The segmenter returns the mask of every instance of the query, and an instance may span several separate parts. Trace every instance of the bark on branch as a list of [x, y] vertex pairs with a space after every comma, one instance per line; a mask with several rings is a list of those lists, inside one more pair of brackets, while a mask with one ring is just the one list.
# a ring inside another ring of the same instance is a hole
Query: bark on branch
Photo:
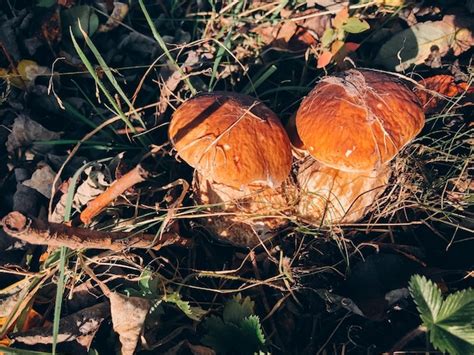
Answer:
[[96, 216], [119, 196], [131, 187], [141, 182], [145, 181], [148, 177], [149, 173], [139, 164], [116, 181], [102, 193], [88, 204], [85, 210], [80, 215], [80, 220], [86, 225], [90, 223], [95, 216]]
[[99, 231], [82, 228], [72, 227], [63, 224], [53, 223], [48, 223], [35, 218], [30, 218], [17, 211], [14, 211], [5, 216], [2, 221], [2, 225], [5, 232], [12, 237], [22, 240], [31, 244], [40, 245], [45, 245], [57, 247], [63, 246], [73, 249], [83, 248], [98, 249], [106, 249], [119, 251], [128, 248], [148, 248], [157, 250], [164, 246], [171, 245], [177, 245], [185, 247], [190, 247], [193, 241], [183, 238], [177, 234], [171, 232], [158, 235], [139, 233], [109, 232]]

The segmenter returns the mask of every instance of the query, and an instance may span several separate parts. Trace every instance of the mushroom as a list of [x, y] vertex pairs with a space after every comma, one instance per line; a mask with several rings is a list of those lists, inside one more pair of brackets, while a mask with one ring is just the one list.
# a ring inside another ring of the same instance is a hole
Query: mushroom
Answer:
[[352, 223], [362, 218], [378, 196], [383, 192], [390, 176], [390, 170], [387, 165], [390, 160], [421, 131], [424, 124], [424, 114], [416, 95], [399, 80], [383, 73], [361, 70], [349, 70], [336, 76], [324, 77], [302, 102], [297, 112], [295, 123], [298, 135], [310, 156], [300, 164], [297, 175], [297, 180], [301, 194], [298, 210], [299, 218], [315, 224]]
[[248, 96], [234, 93], [215, 92], [196, 96], [182, 104], [174, 113], [169, 127], [169, 137], [179, 156], [195, 169], [193, 181], [193, 195], [195, 202], [207, 209], [209, 216], [203, 223], [218, 236], [238, 245], [254, 246], [271, 236], [275, 230], [287, 223], [288, 219], [285, 215], [290, 205], [290, 196], [283, 187], [290, 173], [292, 157], [289, 139], [279, 119], [269, 108], [259, 101]]

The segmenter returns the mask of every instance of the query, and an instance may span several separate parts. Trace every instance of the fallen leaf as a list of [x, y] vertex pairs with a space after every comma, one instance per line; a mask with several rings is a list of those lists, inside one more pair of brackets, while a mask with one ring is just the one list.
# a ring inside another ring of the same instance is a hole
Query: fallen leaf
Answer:
[[[419, 81], [427, 90], [434, 91], [447, 97], [454, 97], [465, 92], [470, 93], [474, 93], [474, 88], [470, 88], [466, 82], [456, 83], [453, 76], [447, 75], [437, 75]], [[415, 92], [419, 99], [426, 113], [430, 113], [436, 111], [441, 99], [427, 91], [416, 87]]]
[[[319, 41], [318, 40], [331, 25], [331, 15], [324, 15], [322, 16], [313, 16], [302, 20], [290, 21], [286, 21], [275, 24], [267, 23], [259, 25], [251, 29], [252, 32], [259, 34], [261, 39], [264, 44], [269, 45], [274, 48], [295, 51], [303, 50], [310, 46], [316, 45]], [[289, 18], [300, 17], [315, 14], [315, 10], [307, 10], [300, 13], [294, 14]]]
[[[456, 21], [454, 15], [444, 16], [443, 21], [429, 21], [417, 24], [396, 34], [385, 43], [381, 47], [374, 61], [390, 70], [404, 71], [414, 64], [423, 64], [429, 57], [434, 49], [437, 51], [441, 57], [446, 55], [450, 49], [454, 49], [456, 56], [469, 48], [473, 45], [472, 32], [466, 28], [460, 28], [455, 25]], [[458, 35], [458, 40], [455, 39]]]
[[71, 6], [75, 5], [75, 0], [57, 0], [57, 4], [63, 7], [68, 8], [73, 7]]
[[364, 261], [357, 262], [353, 267], [350, 275], [343, 285], [343, 291], [357, 306], [362, 312], [364, 316], [370, 319], [379, 320], [384, 319], [387, 315], [387, 311], [389, 307], [389, 302], [395, 300], [390, 297], [390, 292], [405, 287], [408, 279], [413, 272], [419, 268], [419, 264], [404, 256], [398, 254], [380, 253], [368, 256]]
[[344, 24], [349, 18], [349, 10], [348, 6], [344, 6], [336, 15], [332, 21], [332, 26], [333, 24], [334, 29], [338, 29], [342, 28]]
[[[25, 278], [1, 290], [0, 291], [0, 319], [9, 317], [18, 304], [23, 299], [32, 283], [32, 279], [28, 278]], [[0, 322], [0, 327], [4, 325]]]
[[52, 7], [56, 2], [56, 0], [37, 0], [36, 2], [36, 6], [39, 7], [47, 7], [45, 8]]
[[350, 17], [343, 25], [342, 27], [345, 32], [355, 34], [363, 32], [369, 29], [371, 27], [370, 26], [365, 20], [361, 20], [355, 17]]
[[34, 278], [25, 278], [1, 290], [0, 291], [0, 339], [10, 330], [16, 325], [21, 328], [24, 329], [30, 325], [38, 321], [37, 313], [31, 310], [31, 298], [27, 295], [34, 281]]
[[216, 353], [213, 349], [202, 345], [196, 345], [192, 344], [187, 340], [183, 340], [171, 348], [167, 350], [166, 355], [176, 355], [184, 353], [189, 353], [193, 355], [215, 355]]
[[31, 60], [21, 60], [18, 64], [15, 71], [7, 70], [9, 69], [0, 68], [0, 75], [4, 76], [13, 86], [24, 90], [31, 87], [34, 83], [37, 76], [42, 75], [49, 73], [49, 69], [43, 66], [40, 66], [35, 62]]
[[54, 11], [41, 25], [41, 35], [49, 44], [53, 44], [58, 43], [61, 39], [61, 34], [60, 18], [59, 11]]
[[138, 297], [128, 297], [112, 291], [109, 296], [111, 313], [113, 326], [114, 331], [118, 333], [121, 344], [121, 355], [133, 355], [137, 346], [139, 338], [142, 333], [147, 315], [151, 307], [150, 302], [146, 299]]
[[[33, 216], [37, 216], [40, 210], [41, 202], [43, 198], [41, 194], [34, 189], [24, 185], [21, 183], [17, 183], [17, 188], [14, 194], [13, 199], [13, 206], [12, 210], [17, 211]], [[19, 240], [15, 240], [15, 245], [20, 245], [25, 244]]]
[[[109, 187], [112, 180], [112, 174], [108, 166], [100, 163], [93, 163], [84, 170], [84, 174], [88, 177], [84, 181], [79, 184], [74, 194], [72, 206], [75, 210], [79, 211], [90, 201], [97, 197]], [[64, 220], [66, 205], [69, 198], [67, 191], [61, 197], [56, 205], [50, 218], [50, 222], [62, 223]]]
[[[23, 182], [23, 185], [27, 186], [34, 189], [39, 192], [44, 196], [49, 199], [51, 198], [51, 194], [54, 178], [55, 180], [56, 173], [52, 170], [50, 166], [44, 163], [40, 163], [34, 173], [32, 174], [31, 178]], [[61, 184], [58, 180], [57, 185]]]
[[344, 46], [344, 42], [340, 40], [335, 40], [331, 45], [331, 52], [333, 56], [337, 54]]
[[294, 22], [290, 21], [286, 21], [280, 26], [277, 32], [275, 39], [285, 41], [283, 42], [288, 43], [295, 34], [298, 28], [297, 24]]
[[[57, 338], [57, 343], [77, 341], [87, 349], [90, 345], [90, 341], [84, 343], [84, 339], [92, 340], [90, 337], [95, 335], [103, 320], [109, 317], [109, 302], [104, 302], [81, 310], [75, 313], [61, 319], [59, 325], [59, 332]], [[10, 334], [9, 338], [14, 341], [28, 345], [45, 344], [53, 344], [53, 335], [52, 325], [45, 327], [39, 327], [24, 331]]]
[[100, 32], [108, 32], [118, 27], [127, 15], [129, 11], [129, 5], [125, 3], [114, 1], [114, 7], [110, 16], [107, 20], [105, 24], [100, 25], [97, 31]]
[[[160, 76], [163, 81], [162, 87], [160, 91], [160, 103], [157, 110], [161, 114], [165, 112], [167, 108], [170, 101], [170, 97], [183, 79], [183, 76], [180, 72], [175, 65], [168, 61], [160, 70]], [[187, 54], [185, 62], [180, 67], [181, 71], [185, 73], [186, 70], [190, 70], [195, 65], [199, 63], [199, 57], [195, 51], [191, 50]]]
[[25, 115], [22, 114], [15, 118], [15, 120], [11, 132], [8, 137], [6, 145], [7, 151], [13, 155], [16, 149], [21, 148], [31, 147], [33, 152], [38, 153], [47, 153], [52, 147], [45, 144], [35, 144], [36, 141], [40, 141], [55, 140], [60, 138], [60, 133], [51, 131], [45, 128], [37, 122], [32, 120]]
[[194, 345], [188, 342], [187, 341], [187, 346], [188, 346], [190, 350], [193, 355], [215, 355], [216, 353], [213, 349], [200, 345]]
[[[360, 45], [356, 43], [350, 42], [346, 43], [343, 43], [338, 50], [334, 54], [334, 60], [338, 65], [342, 65], [345, 59], [350, 53], [354, 52], [358, 49]], [[337, 40], [335, 43], [338, 42]]]
[[85, 5], [81, 5], [72, 7], [61, 12], [61, 18], [63, 25], [63, 31], [68, 32], [70, 26], [73, 33], [76, 38], [83, 38], [83, 35], [79, 27], [79, 21], [83, 31], [89, 36], [91, 36], [95, 33], [99, 26], [99, 20], [97, 15], [92, 7]]
[[40, 75], [48, 73], [48, 68], [41, 66], [38, 65], [35, 61], [29, 60], [22, 60], [18, 63], [17, 68], [17, 70], [23, 80], [24, 81], [28, 83], [28, 84], [33, 83], [37, 76]]
[[329, 51], [324, 51], [318, 58], [317, 64], [317, 68], [323, 68], [329, 64], [330, 63], [333, 56], [333, 54]]
[[19, 61], [21, 58], [19, 46], [19, 41], [17, 41], [16, 30], [28, 14], [27, 10], [17, 13], [14, 17], [10, 19], [4, 14], [0, 15], [0, 41], [6, 49], [14, 61]]
[[377, 0], [377, 4], [378, 6], [397, 7], [401, 7], [405, 4], [405, 0]]
[[320, 40], [322, 46], [326, 48], [330, 48], [329, 47], [335, 38], [336, 34], [336, 33], [333, 28], [330, 28], [326, 29], [323, 35]]

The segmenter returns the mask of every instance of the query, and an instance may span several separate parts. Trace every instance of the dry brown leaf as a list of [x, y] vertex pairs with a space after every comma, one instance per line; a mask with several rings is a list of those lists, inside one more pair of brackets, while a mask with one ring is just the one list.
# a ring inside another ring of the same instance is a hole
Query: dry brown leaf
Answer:
[[118, 27], [123, 20], [129, 12], [129, 5], [121, 2], [115, 1], [113, 4], [114, 7], [110, 16], [107, 20], [105, 24], [100, 25], [97, 32], [108, 32]]
[[456, 56], [474, 46], [474, 38], [468, 22], [461, 15], [445, 15], [441, 21], [429, 21], [417, 24], [396, 34], [382, 45], [375, 59], [375, 63], [380, 64], [390, 70], [403, 71], [413, 65], [422, 64], [429, 60], [433, 60], [433, 55], [440, 57], [445, 56], [451, 49]]
[[60, 133], [51, 131], [45, 128], [41, 125], [22, 114], [15, 119], [11, 132], [8, 137], [6, 144], [7, 151], [11, 154], [13, 154], [17, 148], [31, 147], [33, 151], [37, 153], [45, 153], [51, 150], [51, 146], [43, 144], [35, 144], [36, 141], [55, 140], [60, 137]]
[[193, 355], [215, 355], [216, 353], [213, 349], [202, 345], [196, 345], [192, 344], [187, 340], [182, 340], [176, 345], [169, 349], [166, 353], [166, 355], [176, 355], [184, 353], [189, 353]]
[[[250, 30], [260, 35], [264, 44], [269, 45], [274, 48], [289, 50], [293, 51], [302, 50], [310, 46], [317, 44], [319, 39], [327, 28], [332, 24], [330, 22], [331, 16], [329, 15], [311, 17], [303, 20], [289, 21], [283, 21], [275, 25], [268, 23], [262, 24]], [[308, 10], [295, 14], [289, 17], [299, 17], [314, 14], [315, 10]]]
[[[88, 348], [92, 339], [99, 328], [102, 321], [109, 316], [109, 304], [104, 302], [81, 310], [60, 320], [59, 333], [57, 339], [58, 343], [64, 342], [77, 341], [86, 348]], [[29, 345], [44, 344], [52, 344], [53, 340], [52, 332], [52, 325], [49, 326], [33, 328], [27, 331], [10, 334], [10, 338], [14, 341]]]
[[121, 344], [122, 345], [121, 350], [122, 355], [130, 355], [134, 354], [136, 348], [144, 327], [145, 320], [151, 306], [150, 302], [146, 299], [137, 297], [128, 297], [117, 293], [113, 292], [109, 294], [111, 314], [112, 316], [113, 329], [118, 333]]
[[32, 282], [32, 280], [28, 278], [25, 278], [1, 290], [0, 289], [0, 327], [3, 326], [1, 319], [9, 317], [14, 310], [24, 297], [28, 291], [29, 288]]
[[[167, 61], [166, 65], [161, 68], [160, 72], [160, 76], [163, 80], [163, 84], [160, 93], [160, 104], [158, 107], [158, 112], [161, 114], [165, 112], [167, 108], [169, 103], [169, 99], [172, 94], [176, 89], [182, 80], [183, 76], [171, 61]], [[180, 69], [185, 73], [187, 69], [191, 70], [194, 65], [198, 64], [200, 60], [199, 56], [196, 51], [191, 50], [187, 52], [187, 56], [185, 61], [182, 65]]]
[[54, 11], [41, 25], [41, 35], [49, 44], [53, 44], [58, 43], [61, 39], [62, 34], [61, 29], [61, 25], [59, 11]]
[[[464, 82], [460, 83], [455, 83], [454, 77], [449, 75], [437, 75], [419, 81], [426, 89], [437, 93], [447, 97], [454, 97], [463, 93], [466, 92], [470, 94], [474, 93], [474, 88], [469, 88], [467, 83]], [[435, 112], [440, 102], [440, 98], [423, 89], [416, 88], [415, 92], [419, 99], [426, 113]]]
[[[32, 174], [31, 178], [23, 182], [23, 185], [27, 186], [34, 189], [40, 193], [44, 196], [49, 199], [51, 198], [51, 193], [53, 184], [56, 174], [48, 164], [44, 163], [39, 163], [37, 168], [33, 174]], [[61, 184], [58, 180], [57, 185]]]
[[193, 355], [215, 355], [216, 353], [213, 349], [200, 345], [194, 345], [188, 342], [187, 344], [190, 350]]
[[[106, 165], [96, 163], [85, 169], [84, 173], [88, 176], [78, 187], [74, 194], [73, 203], [72, 205], [74, 209], [79, 210], [89, 202], [98, 196], [110, 186], [110, 181], [112, 180], [110, 171]], [[61, 223], [65, 220], [64, 219], [66, 204], [68, 198], [68, 194], [64, 193], [56, 205], [52, 214], [49, 220], [50, 222]]]

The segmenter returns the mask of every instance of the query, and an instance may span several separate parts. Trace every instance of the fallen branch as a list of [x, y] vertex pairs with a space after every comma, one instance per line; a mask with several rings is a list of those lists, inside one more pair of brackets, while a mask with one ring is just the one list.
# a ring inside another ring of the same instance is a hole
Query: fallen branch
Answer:
[[157, 250], [164, 246], [171, 245], [178, 245], [184, 247], [190, 247], [193, 241], [183, 238], [176, 233], [168, 232], [158, 236], [151, 234], [138, 233], [110, 232], [99, 231], [82, 228], [72, 227], [62, 224], [45, 222], [39, 219], [27, 217], [20, 212], [14, 211], [5, 216], [1, 222], [4, 230], [10, 236], [35, 245], [46, 245], [56, 247], [64, 246], [73, 249], [85, 248], [96, 249], [104, 249], [120, 251], [126, 248], [148, 248]]
[[137, 166], [115, 181], [113, 184], [97, 197], [89, 203], [85, 210], [80, 215], [80, 220], [86, 225], [90, 223], [95, 216], [96, 216], [119, 196], [131, 187], [141, 182], [145, 181], [148, 176], [148, 172], [139, 164]]

